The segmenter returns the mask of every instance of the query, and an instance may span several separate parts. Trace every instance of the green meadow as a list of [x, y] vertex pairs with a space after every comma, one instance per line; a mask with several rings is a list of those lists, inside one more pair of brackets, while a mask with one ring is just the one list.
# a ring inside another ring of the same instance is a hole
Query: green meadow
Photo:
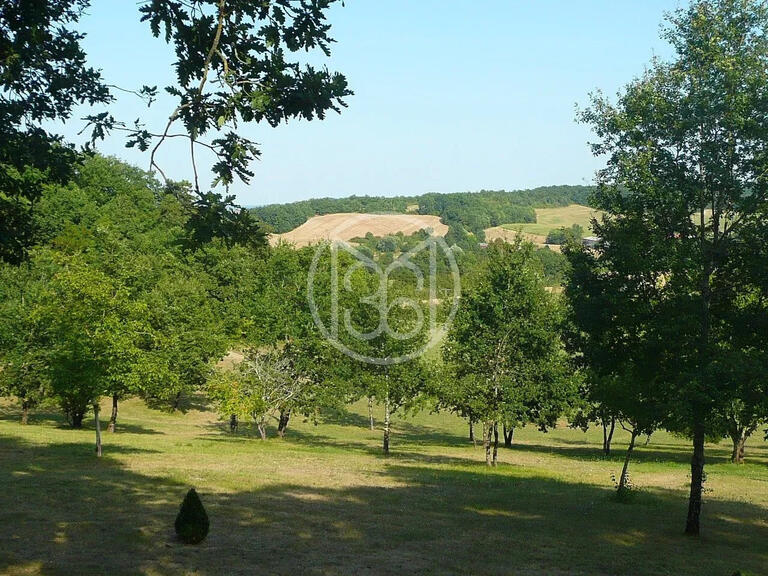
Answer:
[[[756, 437], [747, 445], [747, 464], [729, 464], [730, 443], [707, 445], [707, 477], [702, 536], [698, 539], [683, 536], [690, 448], [684, 439], [659, 431], [638, 448], [629, 472], [635, 489], [628, 503], [615, 501], [612, 476], [620, 474], [627, 438], [618, 431], [612, 456], [604, 457], [600, 451], [601, 430], [582, 432], [562, 425], [546, 434], [531, 428], [516, 431], [512, 448], [500, 448], [499, 467], [486, 468], [482, 448], [468, 441], [466, 422], [450, 414], [421, 413], [395, 418], [391, 456], [382, 456], [380, 429], [370, 431], [364, 402], [317, 424], [295, 417], [285, 438], [259, 439], [256, 430], [243, 425], [236, 435], [201, 403], [175, 413], [158, 412], [135, 400], [122, 404], [117, 433], [104, 433], [104, 458], [94, 458], [92, 420], [81, 430], [71, 430], [56, 413], [34, 412], [29, 425], [21, 426], [16, 406], [3, 405], [0, 423], [0, 519], [5, 528], [0, 536], [0, 573], [12, 575], [123, 574], [177, 575], [260, 574], [437, 574], [730, 575], [739, 570], [762, 574], [768, 566], [768, 444]], [[172, 524], [187, 488], [196, 487], [212, 520], [209, 538], [196, 547], [183, 546], [175, 537]]]
[[587, 234], [592, 234], [591, 219], [599, 216], [599, 211], [589, 207], [577, 204], [572, 204], [568, 206], [552, 208], [536, 208], [536, 223], [515, 223], [503, 224], [503, 228], [541, 236], [546, 236], [549, 232], [563, 227], [568, 228], [576, 224], [581, 226]]

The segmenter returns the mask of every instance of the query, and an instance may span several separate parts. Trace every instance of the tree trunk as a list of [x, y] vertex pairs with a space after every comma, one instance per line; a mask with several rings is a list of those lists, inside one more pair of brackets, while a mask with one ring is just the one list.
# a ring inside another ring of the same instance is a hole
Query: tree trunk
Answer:
[[94, 419], [95, 423], [96, 441], [96, 456], [101, 458], [102, 454], [102, 449], [101, 432], [99, 414], [100, 410], [100, 406], [97, 400], [93, 405]]
[[288, 410], [281, 410], [278, 425], [277, 432], [282, 439], [284, 436], [289, 422], [291, 410], [287, 409]]
[[732, 431], [730, 435], [733, 443], [733, 447], [731, 459], [731, 462], [735, 464], [743, 464], [744, 462], [745, 446], [748, 436], [747, 432], [743, 427], [737, 431]]
[[508, 428], [506, 423], [503, 424], [503, 429], [504, 445], [508, 448], [512, 447], [513, 438], [514, 432], [514, 427], [511, 426]]
[[475, 442], [474, 427], [474, 422], [470, 417], [469, 422], [469, 439], [473, 444], [474, 446]]
[[492, 428], [493, 430], [492, 424], [488, 422], [483, 422], [483, 444], [485, 452], [486, 464], [488, 467], [492, 466], [491, 446]]
[[114, 394], [112, 397], [112, 408], [110, 420], [108, 427], [108, 431], [112, 433], [116, 432], [116, 424], [118, 413], [118, 395]]
[[603, 436], [603, 451], [605, 456], [610, 456], [611, 450], [612, 439], [615, 431], [616, 420], [615, 416], [611, 416], [610, 425], [609, 427], [606, 420], [602, 418]]
[[236, 414], [231, 414], [229, 424], [231, 433], [236, 433], [238, 428], [238, 419]]
[[174, 411], [178, 409], [180, 405], [182, 393], [180, 390], [176, 395], [173, 401], [172, 406], [172, 411]]
[[67, 418], [72, 428], [78, 429], [82, 428], [82, 425], [85, 414], [83, 410], [78, 408], [74, 410], [67, 413]]
[[373, 431], [375, 430], [375, 425], [373, 411], [373, 399], [370, 395], [368, 398], [368, 406], [369, 424], [370, 430]]
[[702, 501], [703, 473], [704, 473], [704, 453], [705, 433], [704, 426], [699, 423], [695, 427], [694, 431], [693, 446], [693, 454], [691, 462], [691, 483], [689, 499], [689, 507], [685, 532], [687, 535], [698, 536], [700, 532], [700, 520]]
[[28, 425], [28, 420], [31, 403], [27, 400], [22, 400], [22, 406], [21, 425]]
[[387, 395], [385, 402], [384, 426], [383, 447], [384, 454], [387, 455], [389, 454], [390, 444], [390, 413], [389, 396]]
[[620, 478], [617, 492], [622, 495], [627, 490], [628, 474], [628, 469], [632, 453], [634, 449], [636, 439], [639, 433], [633, 429], [630, 442], [626, 454], [623, 467]]
[[492, 462], [492, 466], [496, 466], [498, 459], [498, 448], [499, 438], [498, 427], [498, 423], [494, 421], [492, 426], [493, 430], [493, 441]]
[[260, 436], [262, 440], [266, 440], [267, 439], [266, 430], [266, 425], [264, 421], [261, 421], [257, 423], [257, 428], [259, 432]]

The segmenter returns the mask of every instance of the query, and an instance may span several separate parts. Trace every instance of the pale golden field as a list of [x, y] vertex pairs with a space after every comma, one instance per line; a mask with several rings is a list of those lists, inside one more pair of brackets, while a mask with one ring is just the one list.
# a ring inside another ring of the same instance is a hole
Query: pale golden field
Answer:
[[485, 233], [486, 241], [491, 242], [498, 239], [508, 242], [513, 242], [519, 233], [523, 239], [531, 242], [538, 247], [548, 246], [552, 251], [561, 252], [561, 246], [553, 244], [546, 244], [546, 235], [533, 234], [510, 229], [502, 226], [498, 226], [485, 229]]
[[297, 228], [286, 233], [272, 235], [270, 241], [274, 245], [282, 241], [299, 247], [327, 240], [347, 241], [357, 237], [363, 237], [369, 232], [378, 237], [394, 234], [400, 232], [406, 235], [410, 235], [422, 229], [431, 228], [436, 235], [443, 236], [448, 232], [448, 226], [442, 223], [438, 216], [407, 214], [375, 214], [338, 213], [313, 217]]

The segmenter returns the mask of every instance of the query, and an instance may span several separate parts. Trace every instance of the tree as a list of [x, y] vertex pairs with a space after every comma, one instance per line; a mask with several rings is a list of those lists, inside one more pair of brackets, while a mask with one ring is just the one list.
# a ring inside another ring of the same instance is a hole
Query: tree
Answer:
[[[392, 417], [398, 413], [414, 409], [419, 406], [427, 389], [427, 369], [419, 358], [400, 364], [387, 365], [364, 363], [358, 363], [357, 369], [358, 373], [357, 382], [365, 390], [368, 397], [377, 401], [384, 408], [382, 447], [384, 455], [390, 454], [392, 431]], [[394, 342], [385, 335], [380, 342], [373, 345], [379, 351], [387, 350], [394, 355], [400, 352], [399, 342]]]
[[50, 395], [50, 387], [45, 368], [45, 347], [40, 345], [41, 340], [40, 336], [45, 326], [41, 323], [40, 310], [44, 303], [45, 286], [53, 273], [52, 266], [24, 266], [20, 267], [0, 263], [0, 392], [7, 395], [12, 395], [18, 398], [22, 408], [21, 424], [27, 424], [29, 411]]
[[573, 224], [570, 228], [562, 227], [549, 232], [546, 238], [546, 244], [556, 244], [560, 245], [565, 244], [570, 241], [580, 241], [584, 234], [583, 228], [578, 224]]
[[46, 328], [42, 337], [47, 348], [45, 362], [52, 389], [72, 426], [79, 429], [88, 406], [92, 407], [95, 421], [97, 455], [101, 457], [100, 398], [109, 392], [111, 380], [129, 371], [129, 365], [137, 352], [136, 339], [143, 326], [135, 319], [141, 316], [132, 313], [133, 302], [128, 298], [128, 292], [117, 282], [85, 263], [80, 256], [62, 261], [62, 269], [52, 279], [45, 297], [46, 304], [41, 313], [41, 322]]
[[218, 371], [208, 384], [208, 394], [216, 404], [221, 415], [228, 417], [234, 415], [238, 419], [253, 418], [262, 439], [266, 441], [268, 420], [287, 410], [310, 384], [309, 380], [302, 377], [296, 378], [292, 371], [290, 358], [279, 348], [247, 351], [243, 360], [231, 369]]
[[[141, 118], [129, 123], [112, 115], [107, 107], [84, 118], [91, 130], [91, 146], [114, 130], [127, 134], [126, 146], [149, 152], [149, 170], [160, 174], [167, 185], [173, 187], [156, 159], [157, 151], [170, 137], [188, 139], [197, 219], [191, 220], [193, 242], [213, 231], [230, 240], [260, 243], [264, 236], [248, 212], [232, 204], [230, 197], [200, 187], [196, 152], [212, 153], [213, 188], [220, 185], [226, 188], [237, 178], [247, 182], [253, 174], [250, 166], [260, 153], [258, 146], [239, 132], [243, 123], [266, 122], [273, 126], [295, 118], [322, 119], [329, 110], [341, 111], [345, 97], [351, 94], [344, 76], [292, 59], [291, 54], [318, 50], [329, 57], [332, 40], [325, 14], [333, 0], [308, 3], [295, 0], [279, 0], [260, 4], [245, 0], [196, 0], [186, 3], [175, 0], [152, 0], [139, 7], [140, 19], [148, 23], [151, 33], [173, 46], [175, 81], [164, 90], [177, 101], [163, 128], [147, 127]], [[89, 0], [48, 0], [44, 2], [9, 2], [0, 7], [0, 48], [3, 64], [0, 83], [0, 259], [17, 263], [26, 258], [27, 249], [37, 241], [34, 223], [34, 208], [46, 183], [66, 183], [73, 175], [84, 154], [47, 129], [53, 120], [68, 121], [75, 105], [109, 106], [115, 90], [136, 95], [150, 106], [157, 101], [157, 86], [118, 87], [105, 84], [100, 72], [88, 66], [78, 25]]]
[[496, 465], [499, 423], [511, 428], [534, 422], [542, 431], [554, 425], [571, 399], [574, 384], [568, 376], [568, 361], [560, 337], [562, 309], [553, 296], [546, 292], [535, 265], [532, 245], [518, 238], [513, 244], [497, 241], [489, 245], [487, 263], [475, 284], [464, 291], [457, 315], [447, 337], [444, 349], [445, 360], [454, 368], [456, 379], [442, 391], [442, 396], [449, 404], [469, 410], [483, 425], [487, 465]]
[[[570, 264], [565, 290], [572, 330], [567, 331], [568, 347], [581, 367], [584, 378], [583, 391], [586, 408], [577, 420], [585, 427], [588, 420], [599, 420], [603, 427], [603, 449], [607, 456], [616, 422], [630, 433], [630, 441], [618, 485], [620, 497], [628, 488], [628, 468], [637, 437], [642, 434], [651, 434], [663, 419], [666, 409], [663, 401], [665, 382], [657, 370], [657, 357], [663, 350], [663, 343], [656, 339], [658, 321], [665, 322], [654, 305], [663, 298], [659, 293], [665, 286], [663, 271], [648, 270], [644, 253], [626, 250], [621, 243], [605, 242], [598, 252], [571, 241], [564, 249]], [[631, 233], [641, 234], [641, 230], [630, 230]]]
[[733, 391], [733, 396], [726, 404], [723, 416], [723, 432], [731, 439], [733, 446], [731, 461], [737, 464], [744, 462], [746, 440], [768, 419], [768, 384], [764, 375], [768, 372], [768, 285], [764, 263], [768, 254], [765, 243], [768, 238], [768, 227], [764, 222], [760, 222], [732, 248], [733, 252], [725, 271], [718, 279], [720, 285], [716, 291], [724, 295], [717, 304], [718, 315], [727, 318], [726, 327], [735, 326], [737, 330], [729, 330], [718, 339], [718, 357], [711, 367], [716, 377]]
[[47, 183], [64, 183], [71, 177], [80, 155], [46, 128], [51, 120], [68, 121], [75, 105], [85, 103], [92, 105], [109, 103], [111, 98], [99, 72], [87, 66], [85, 54], [81, 46], [82, 35], [75, 30], [80, 17], [88, 4], [87, 0], [49, 0], [44, 2], [4, 2], [0, 7], [0, 53], [3, 59], [0, 74], [0, 190], [0, 260], [16, 263], [25, 260], [28, 249], [37, 241], [37, 232], [33, 218], [35, 205]]
[[[738, 393], [732, 387], [735, 378], [717, 378], [712, 367], [721, 360], [721, 342], [740, 328], [717, 308], [725, 296], [720, 281], [736, 245], [747, 240], [765, 213], [768, 165], [765, 142], [768, 137], [768, 119], [765, 104], [768, 93], [768, 6], [759, 0], [698, 0], [670, 15], [663, 36], [672, 44], [674, 55], [668, 63], [655, 59], [643, 75], [626, 87], [614, 105], [598, 92], [579, 118], [592, 126], [599, 140], [593, 146], [594, 154], [607, 157], [607, 167], [599, 172], [595, 204], [608, 215], [595, 231], [605, 246], [641, 255], [647, 269], [659, 274], [653, 338], [663, 343], [658, 356], [659, 378], [665, 382], [665, 404], [670, 410], [665, 426], [691, 435], [694, 443], [686, 534], [699, 535], [703, 485], [705, 438], [717, 430], [719, 417]], [[635, 301], [645, 307], [639, 290]]]
[[[373, 399], [384, 407], [382, 448], [385, 455], [390, 453], [393, 416], [419, 406], [427, 391], [429, 374], [423, 359], [414, 354], [425, 346], [429, 338], [428, 305], [424, 299], [425, 288], [414, 283], [414, 273], [418, 276], [416, 256], [403, 255], [384, 273], [365, 262], [351, 258], [347, 253], [340, 251], [338, 277], [344, 279], [344, 289], [338, 295], [338, 307], [345, 311], [345, 331], [339, 331], [343, 343], [356, 354], [341, 356], [337, 364], [339, 379], [351, 382], [356, 398], [367, 397], [372, 407]], [[320, 289], [315, 288], [315, 294], [319, 296]], [[326, 277], [321, 286], [331, 279]]]

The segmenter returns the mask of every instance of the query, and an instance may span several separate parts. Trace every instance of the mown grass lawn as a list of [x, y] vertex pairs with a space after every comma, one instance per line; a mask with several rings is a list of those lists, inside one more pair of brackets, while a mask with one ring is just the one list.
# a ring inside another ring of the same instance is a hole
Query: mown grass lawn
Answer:
[[[151, 410], [136, 400], [123, 403], [117, 434], [105, 433], [105, 456], [98, 461], [93, 454], [93, 429], [69, 430], [53, 414], [37, 414], [26, 428], [19, 425], [15, 408], [3, 407], [0, 433], [0, 574], [75, 574], [435, 574], [732, 575], [737, 569], [768, 575], [768, 445], [757, 437], [748, 444], [747, 465], [728, 464], [729, 445], [708, 446], [707, 490], [701, 539], [682, 536], [686, 507], [688, 442], [661, 432], [638, 451], [631, 471], [638, 492], [630, 504], [613, 501], [611, 473], [619, 474], [626, 438], [620, 433], [611, 459], [600, 456], [598, 430], [586, 434], [562, 427], [545, 435], [533, 429], [516, 431], [514, 448], [501, 450], [499, 468], [486, 470], [481, 449], [466, 441], [466, 423], [450, 415], [421, 414], [413, 418], [396, 420], [392, 456], [380, 455], [380, 432], [368, 430], [362, 404], [320, 426], [294, 419], [286, 438], [261, 442], [251, 430], [231, 435], [213, 413], [201, 409], [169, 415]], [[172, 522], [188, 487], [197, 487], [212, 520], [209, 539], [194, 548], [175, 541]]]

